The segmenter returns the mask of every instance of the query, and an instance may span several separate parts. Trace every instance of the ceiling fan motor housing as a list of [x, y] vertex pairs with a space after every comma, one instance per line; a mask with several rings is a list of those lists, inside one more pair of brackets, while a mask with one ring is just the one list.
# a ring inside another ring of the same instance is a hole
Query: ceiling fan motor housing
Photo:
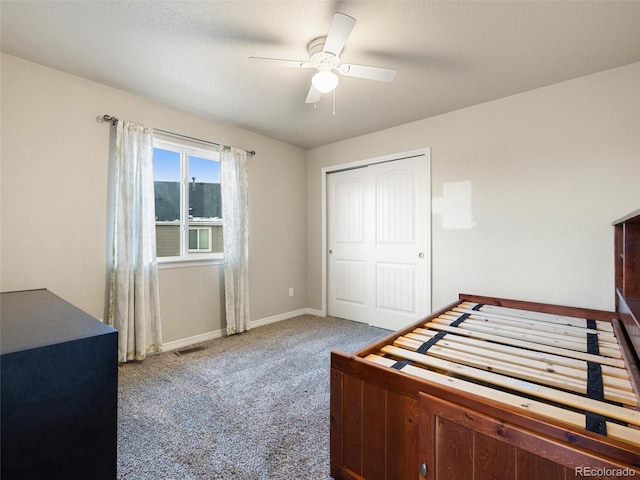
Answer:
[[311, 41], [308, 45], [308, 51], [310, 58], [310, 63], [318, 69], [328, 70], [336, 68], [340, 65], [340, 61], [339, 57], [332, 53], [323, 51], [327, 36], [319, 37]]

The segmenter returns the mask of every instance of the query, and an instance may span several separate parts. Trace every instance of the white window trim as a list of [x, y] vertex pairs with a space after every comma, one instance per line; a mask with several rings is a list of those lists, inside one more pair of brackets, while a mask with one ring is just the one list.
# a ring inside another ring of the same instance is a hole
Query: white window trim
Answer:
[[[220, 162], [220, 152], [213, 149], [192, 146], [189, 141], [183, 143], [172, 138], [160, 138], [154, 133], [153, 147], [179, 152], [181, 156], [180, 169], [181, 182], [180, 189], [180, 209], [182, 213], [180, 222], [181, 234], [181, 256], [171, 256], [155, 257], [159, 269], [188, 267], [224, 264], [224, 253], [209, 253], [188, 250], [189, 209], [187, 191], [189, 181], [186, 174], [187, 164], [186, 157], [191, 155]], [[156, 222], [156, 224], [174, 224], [174, 222]]]
[[184, 268], [205, 266], [222, 265], [224, 264], [224, 258], [191, 258], [187, 259], [178, 257], [158, 257], [157, 264], [159, 270], [178, 268]]

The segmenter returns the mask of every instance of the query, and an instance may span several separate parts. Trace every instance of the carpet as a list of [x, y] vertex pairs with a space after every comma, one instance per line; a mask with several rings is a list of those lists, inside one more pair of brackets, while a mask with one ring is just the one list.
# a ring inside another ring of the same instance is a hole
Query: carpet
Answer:
[[317, 480], [329, 478], [329, 379], [331, 349], [353, 352], [387, 335], [389, 331], [341, 319], [316, 317], [307, 315], [256, 328], [242, 334], [213, 340], [199, 345], [205, 349], [179, 355], [171, 352], [149, 357], [142, 362], [123, 364], [119, 369], [118, 452], [118, 478], [124, 480], [188, 480], [193, 479], [256, 480]]

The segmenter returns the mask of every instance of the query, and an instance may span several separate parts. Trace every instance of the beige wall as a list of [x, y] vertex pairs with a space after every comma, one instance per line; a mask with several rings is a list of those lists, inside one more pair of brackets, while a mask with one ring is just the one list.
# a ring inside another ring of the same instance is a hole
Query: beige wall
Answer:
[[[321, 219], [320, 171], [324, 167], [430, 146], [433, 203], [436, 209], [453, 186], [470, 185], [473, 228], [455, 229], [443, 225], [443, 214], [432, 214], [433, 308], [451, 302], [460, 291], [602, 308], [613, 308], [613, 259], [611, 221], [640, 206], [640, 64], [619, 68], [304, 152], [298, 148], [216, 121], [11, 57], [1, 55], [1, 160], [0, 290], [5, 291], [46, 287], [99, 318], [105, 317], [108, 155], [111, 128], [95, 121], [97, 115], [108, 113], [163, 129], [259, 152], [249, 163], [251, 217], [250, 270], [252, 319], [257, 321], [308, 308], [321, 309]], [[222, 269], [219, 265], [160, 270], [165, 343], [222, 329]], [[288, 297], [288, 287], [295, 287], [295, 297]]]
[[307, 272], [308, 307], [321, 309], [321, 171], [323, 167], [426, 147], [431, 147], [432, 191], [434, 210], [443, 203], [442, 197], [459, 185], [471, 187], [472, 228], [451, 228], [451, 220], [470, 212], [455, 206], [455, 198], [445, 198], [445, 216], [434, 211], [432, 217], [432, 293], [434, 310], [454, 300], [459, 292], [482, 294], [613, 310], [613, 233], [610, 222], [640, 206], [640, 64], [633, 64], [360, 137], [310, 150], [307, 154], [307, 211], [308, 249]]
[[[112, 128], [95, 120], [97, 116], [106, 113], [173, 132], [256, 151], [257, 155], [249, 161], [251, 241], [250, 246], [251, 318], [259, 320], [306, 308], [306, 231], [305, 154], [304, 150], [204, 117], [75, 77], [6, 55], [1, 55], [1, 212], [0, 291], [47, 288], [97, 317], [104, 318], [106, 271], [108, 152]], [[221, 274], [219, 265], [164, 270], [160, 272], [161, 301], [165, 343], [221, 329]], [[295, 297], [288, 297], [288, 287], [295, 287]]]

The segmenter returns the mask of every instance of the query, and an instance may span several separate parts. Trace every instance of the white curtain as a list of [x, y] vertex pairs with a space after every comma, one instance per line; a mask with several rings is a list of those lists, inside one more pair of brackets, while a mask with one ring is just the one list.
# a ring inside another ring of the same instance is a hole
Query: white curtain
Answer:
[[225, 148], [221, 157], [221, 192], [223, 224], [225, 304], [227, 331], [228, 335], [239, 333], [250, 329], [248, 260], [248, 181], [246, 167], [247, 155], [244, 150]]
[[110, 299], [108, 323], [118, 330], [118, 362], [144, 359], [147, 354], [160, 351], [161, 337], [160, 312], [155, 237], [155, 210], [153, 172], [153, 149], [152, 130], [148, 127], [118, 120], [117, 127], [114, 167], [112, 263], [110, 282]]

